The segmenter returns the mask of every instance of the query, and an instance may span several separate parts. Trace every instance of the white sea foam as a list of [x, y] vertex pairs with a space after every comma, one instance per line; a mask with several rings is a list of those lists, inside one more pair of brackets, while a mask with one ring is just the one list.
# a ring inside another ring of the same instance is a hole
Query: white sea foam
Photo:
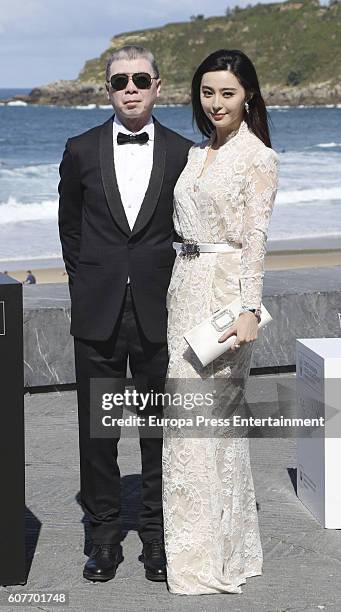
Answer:
[[288, 109], [292, 108], [288, 105], [268, 105], [267, 108], [268, 109], [272, 110], [283, 109]]
[[341, 187], [317, 187], [319, 188], [288, 190], [279, 190], [276, 199], [276, 204], [286, 204], [290, 205], [299, 203], [316, 202], [334, 200], [341, 202]]
[[37, 165], [31, 165], [15, 167], [16, 168], [4, 167], [0, 168], [0, 178], [25, 178], [34, 177], [43, 178], [54, 173], [58, 170], [58, 164], [39, 164]]
[[300, 104], [302, 105], [267, 105], [267, 109], [280, 109], [284, 108], [291, 109], [307, 109], [314, 108], [312, 109], [319, 108], [341, 108], [341, 104], [335, 104], [315, 105], [304, 105]]
[[16, 200], [15, 198], [11, 197], [4, 203], [0, 203], [0, 225], [22, 222], [55, 219], [57, 218], [58, 208], [58, 200], [47, 200], [40, 203], [38, 202], [34, 202], [25, 204]]
[[14, 100], [7, 103], [7, 106], [14, 106], [18, 107], [23, 106], [27, 106], [27, 103], [21, 100]]
[[[41, 202], [22, 203], [11, 196], [7, 202], [0, 203], [0, 225], [12, 223], [27, 222], [31, 221], [56, 220], [58, 212], [58, 200], [45, 200]], [[321, 188], [313, 189], [279, 190], [276, 200], [276, 204], [287, 205], [291, 206], [296, 204], [312, 202], [317, 202], [334, 200], [341, 203], [341, 188], [337, 187], [325, 188]]]
[[[28, 256], [31, 261], [41, 260], [45, 261], [47, 260], [54, 259], [58, 260], [61, 259], [61, 252], [59, 253], [53, 252], [51, 253], [47, 253], [40, 255], [30, 255], [25, 257], [25, 261], [26, 260]], [[13, 256], [15, 257], [1, 258], [0, 259], [0, 263], [4, 263], [3, 262], [7, 263], [19, 261], [23, 261], [23, 257], [21, 256]]]
[[188, 106], [184, 104], [170, 103], [168, 104], [155, 104], [155, 107], [158, 108], [170, 108], [183, 107]]
[[79, 105], [72, 107], [78, 110], [91, 110], [97, 108], [97, 105], [95, 104], [90, 104], [86, 105]]
[[[341, 233], [333, 231], [325, 230], [325, 231], [318, 229], [319, 230], [302, 233], [298, 233], [286, 231], [285, 233], [277, 231], [275, 235], [269, 238], [270, 242], [285, 241], [286, 243], [290, 243], [290, 241], [295, 241], [299, 239], [303, 241], [307, 239], [312, 239], [316, 240], [320, 239], [322, 240], [326, 238], [335, 238], [340, 239], [340, 247], [341, 245]], [[333, 249], [335, 244], [332, 244]]]
[[330, 148], [341, 147], [341, 143], [331, 142], [329, 143], [320, 143], [316, 145], [317, 147], [324, 148]]

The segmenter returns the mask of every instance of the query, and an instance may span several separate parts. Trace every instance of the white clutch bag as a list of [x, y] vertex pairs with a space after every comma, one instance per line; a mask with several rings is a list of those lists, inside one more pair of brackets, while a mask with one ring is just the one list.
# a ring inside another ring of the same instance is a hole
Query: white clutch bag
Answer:
[[[218, 340], [222, 335], [238, 318], [241, 311], [241, 299], [238, 297], [225, 307], [221, 308], [208, 318], [184, 334], [184, 338], [195, 353], [204, 367], [228, 350], [235, 343], [236, 335], [232, 336], [222, 343], [218, 343]], [[261, 321], [257, 327], [260, 329], [272, 321], [272, 317], [263, 304], [261, 304]]]

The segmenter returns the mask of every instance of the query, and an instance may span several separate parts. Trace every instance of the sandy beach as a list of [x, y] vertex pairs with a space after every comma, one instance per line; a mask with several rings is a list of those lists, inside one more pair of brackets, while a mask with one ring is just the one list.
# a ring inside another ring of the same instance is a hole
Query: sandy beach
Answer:
[[[314, 268], [341, 265], [341, 249], [329, 249], [271, 250], [266, 254], [265, 261], [265, 270], [277, 270], [312, 267]], [[23, 262], [15, 269], [15, 262], [8, 263], [7, 268], [4, 264], [0, 265], [0, 272], [7, 270], [8, 275], [19, 281], [25, 281], [27, 274], [26, 270], [31, 270], [36, 279], [37, 283], [67, 283], [68, 277], [63, 266], [61, 261], [57, 259], [58, 265], [53, 265], [52, 261], [43, 261], [38, 259], [34, 261], [27, 262], [27, 266], [22, 266]]]

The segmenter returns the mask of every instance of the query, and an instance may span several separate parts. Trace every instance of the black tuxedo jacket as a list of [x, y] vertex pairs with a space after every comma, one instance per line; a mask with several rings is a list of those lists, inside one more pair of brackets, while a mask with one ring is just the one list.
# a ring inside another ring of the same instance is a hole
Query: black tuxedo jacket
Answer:
[[131, 288], [140, 324], [147, 338], [153, 342], [165, 342], [167, 321], [166, 296], [175, 256], [171, 243], [177, 239], [173, 224], [173, 188], [187, 161], [188, 150], [193, 143], [163, 126], [154, 118], [155, 134], [153, 164], [149, 185], [133, 229], [130, 230], [118, 189], [113, 158], [112, 117], [105, 123], [67, 141], [60, 169], [59, 198], [59, 230], [64, 261], [68, 275], [71, 301], [71, 335], [87, 340], [104, 341], [110, 337], [118, 318], [125, 294], [127, 278], [130, 277]]

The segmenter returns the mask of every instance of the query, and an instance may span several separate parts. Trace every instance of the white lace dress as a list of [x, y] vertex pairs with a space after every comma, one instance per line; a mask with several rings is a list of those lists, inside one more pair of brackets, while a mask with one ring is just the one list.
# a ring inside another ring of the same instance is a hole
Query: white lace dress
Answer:
[[[254, 309], [261, 305], [267, 232], [277, 189], [278, 173], [278, 155], [266, 146], [242, 123], [218, 151], [214, 160], [202, 173], [210, 141], [191, 147], [188, 162], [177, 182], [174, 194], [175, 199], [174, 222], [177, 233], [184, 238], [200, 242], [229, 243], [237, 248], [231, 253], [203, 253], [196, 259], [176, 258], [167, 296], [169, 363], [167, 379], [220, 379], [224, 381], [226, 397], [239, 404], [244, 402], [245, 387], [249, 373], [253, 343], [246, 343], [234, 352], [228, 351], [204, 369], [182, 337], [186, 331], [241, 294], [242, 305]], [[163, 449], [163, 496], [165, 545], [167, 561], [167, 579], [170, 592], [179, 594], [242, 593], [241, 586], [247, 577], [261, 575], [263, 558], [258, 523], [255, 494], [250, 464], [248, 438], [223, 436], [191, 437], [174, 432], [173, 427], [165, 427]]]

